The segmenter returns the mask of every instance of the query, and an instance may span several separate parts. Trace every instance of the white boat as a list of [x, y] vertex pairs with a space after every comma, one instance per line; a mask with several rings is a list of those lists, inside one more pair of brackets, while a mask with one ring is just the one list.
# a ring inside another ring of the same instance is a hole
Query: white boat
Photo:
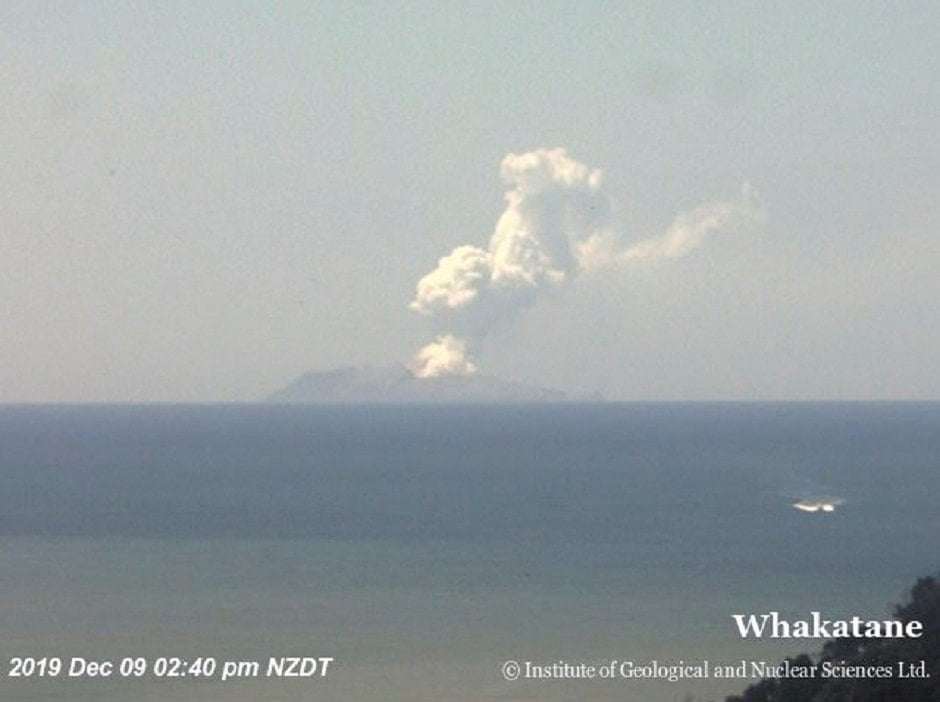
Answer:
[[791, 504], [796, 509], [807, 512], [834, 512], [837, 506], [841, 505], [845, 501], [839, 498], [828, 498], [815, 500], [801, 499]]

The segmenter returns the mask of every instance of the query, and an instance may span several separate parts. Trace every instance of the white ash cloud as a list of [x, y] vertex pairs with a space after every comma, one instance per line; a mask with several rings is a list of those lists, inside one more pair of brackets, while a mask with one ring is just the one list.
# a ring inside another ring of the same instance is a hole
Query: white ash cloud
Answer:
[[421, 378], [434, 377], [448, 375], [470, 375], [477, 371], [476, 365], [470, 360], [467, 341], [452, 335], [447, 334], [437, 337], [435, 341], [420, 349], [415, 355], [413, 367], [415, 376]]
[[641, 240], [631, 244], [625, 244], [619, 234], [610, 230], [597, 233], [576, 245], [577, 255], [581, 272], [606, 268], [620, 267], [634, 263], [655, 263], [684, 257], [702, 246], [711, 234], [719, 231], [730, 232], [753, 228], [763, 221], [763, 213], [757, 195], [746, 182], [738, 199], [704, 204], [676, 216], [669, 228], [661, 235]]
[[507, 155], [501, 163], [501, 176], [508, 189], [505, 196], [506, 205], [486, 248], [463, 244], [439, 260], [436, 268], [419, 280], [410, 309], [431, 319], [442, 334], [415, 354], [414, 367], [418, 377], [471, 374], [477, 371], [476, 354], [484, 337], [496, 324], [537, 301], [546, 291], [564, 285], [581, 272], [684, 257], [702, 245], [711, 232], [749, 225], [759, 218], [759, 205], [747, 186], [740, 199], [708, 204], [679, 215], [662, 235], [630, 243], [613, 227], [614, 204], [603, 190], [603, 173], [571, 158], [563, 148], [556, 148]]

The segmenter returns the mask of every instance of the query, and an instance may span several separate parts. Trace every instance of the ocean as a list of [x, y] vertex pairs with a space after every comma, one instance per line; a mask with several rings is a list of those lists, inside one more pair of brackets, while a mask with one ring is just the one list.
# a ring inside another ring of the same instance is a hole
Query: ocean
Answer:
[[[782, 616], [887, 617], [917, 578], [940, 569], [940, 404], [899, 403], [685, 404], [602, 403], [516, 406], [54, 405], [0, 406], [0, 691], [2, 700], [361, 702], [478, 702], [486, 700], [720, 700], [754, 680], [692, 679], [504, 679], [504, 662], [581, 664], [773, 661], [821, 646], [819, 640], [742, 640], [730, 615], [779, 611]], [[332, 658], [325, 676], [267, 676], [270, 658]], [[58, 675], [10, 677], [17, 659], [59, 659], [65, 668]], [[111, 675], [67, 675], [67, 667], [76, 659], [114, 664]], [[802, 512], [791, 505], [796, 499], [844, 500], [831, 512]], [[118, 669], [124, 659], [144, 659], [146, 674], [123, 676]], [[258, 673], [243, 665], [241, 675], [220, 679], [225, 662], [259, 663]]]

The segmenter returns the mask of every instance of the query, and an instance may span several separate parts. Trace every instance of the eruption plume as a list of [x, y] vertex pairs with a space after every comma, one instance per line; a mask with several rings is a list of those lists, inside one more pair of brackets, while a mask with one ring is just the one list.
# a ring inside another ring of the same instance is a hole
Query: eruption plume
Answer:
[[581, 272], [679, 258], [700, 247], [711, 232], [753, 222], [761, 210], [747, 185], [739, 200], [707, 204], [678, 216], [663, 235], [627, 244], [612, 226], [613, 203], [603, 190], [603, 173], [571, 158], [562, 147], [505, 156], [499, 172], [507, 188], [506, 205], [486, 248], [463, 244], [439, 260], [436, 268], [419, 280], [409, 309], [432, 319], [441, 336], [418, 351], [413, 362], [417, 377], [473, 374], [477, 368], [475, 357], [485, 336], [496, 324], [535, 302], [548, 290], [565, 284]]
[[415, 375], [421, 378], [432, 377], [444, 375], [469, 375], [476, 372], [476, 366], [468, 357], [466, 340], [448, 334], [440, 336], [433, 342], [425, 346], [416, 353], [414, 361]]

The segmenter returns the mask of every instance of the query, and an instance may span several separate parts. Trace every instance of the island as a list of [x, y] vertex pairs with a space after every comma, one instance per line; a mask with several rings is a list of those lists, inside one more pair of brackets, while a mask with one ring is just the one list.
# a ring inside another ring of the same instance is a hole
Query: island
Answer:
[[441, 376], [428, 378], [419, 378], [405, 366], [379, 367], [364, 366], [360, 367], [351, 366], [322, 371], [314, 371], [303, 374], [285, 387], [269, 396], [266, 401], [274, 403], [537, 403], [566, 401], [568, 396], [562, 391], [526, 385], [483, 374]]

